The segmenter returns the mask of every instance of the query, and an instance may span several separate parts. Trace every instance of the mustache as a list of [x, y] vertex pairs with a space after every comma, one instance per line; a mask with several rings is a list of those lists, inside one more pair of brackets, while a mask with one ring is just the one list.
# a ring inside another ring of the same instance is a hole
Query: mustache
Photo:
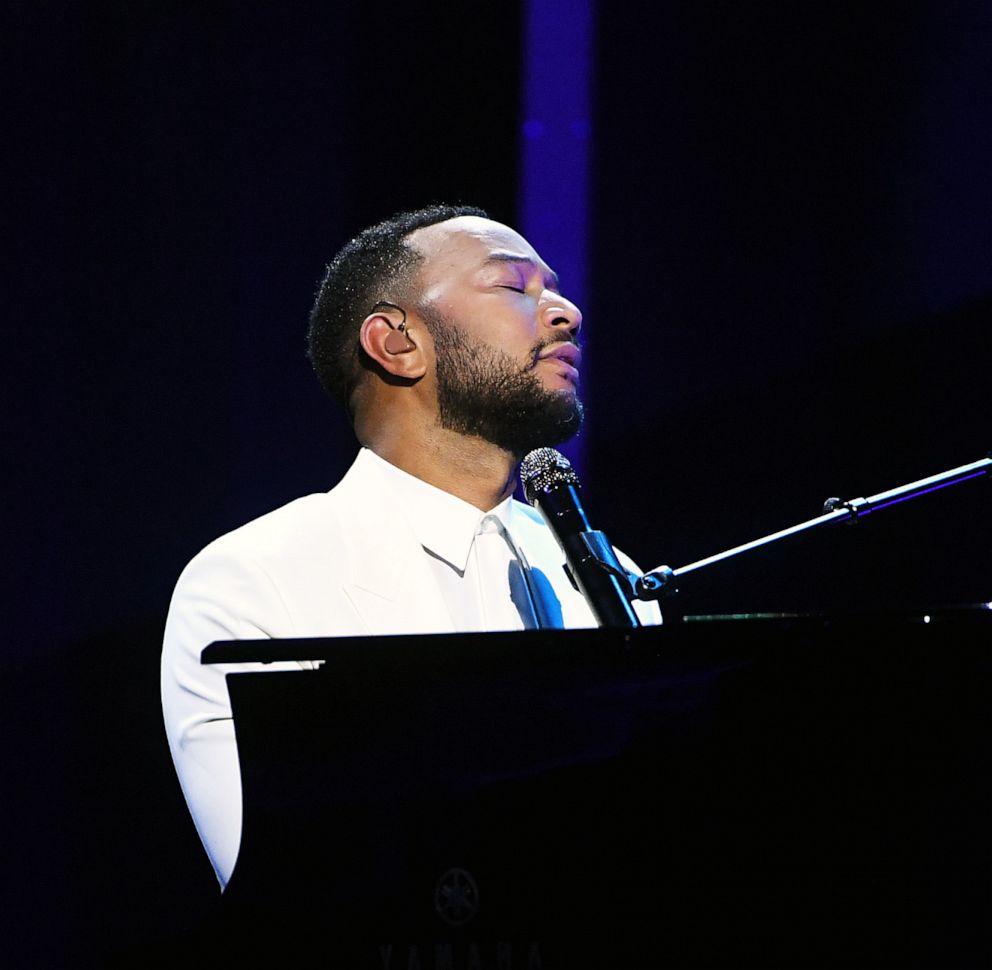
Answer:
[[552, 336], [545, 339], [536, 344], [532, 349], [532, 365], [535, 367], [541, 355], [547, 348], [560, 344], [571, 344], [581, 350], [583, 346], [578, 340], [569, 335], [563, 335], [561, 336]]

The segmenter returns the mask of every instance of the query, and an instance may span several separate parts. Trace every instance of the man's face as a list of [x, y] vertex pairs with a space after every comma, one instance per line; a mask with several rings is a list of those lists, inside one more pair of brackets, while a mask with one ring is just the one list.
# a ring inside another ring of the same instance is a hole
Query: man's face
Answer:
[[577, 395], [580, 355], [575, 342], [582, 318], [578, 308], [559, 294], [555, 276], [525, 239], [504, 225], [475, 217], [461, 217], [414, 232], [408, 241], [425, 257], [418, 273], [422, 297], [417, 309], [433, 338], [439, 416], [442, 426], [483, 438], [519, 456], [536, 447], [557, 444], [575, 435], [581, 423], [582, 407]]

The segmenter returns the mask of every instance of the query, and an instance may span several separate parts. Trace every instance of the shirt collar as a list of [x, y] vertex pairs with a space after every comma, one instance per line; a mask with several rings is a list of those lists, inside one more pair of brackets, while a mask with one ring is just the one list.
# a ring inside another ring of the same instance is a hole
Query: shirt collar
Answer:
[[398, 468], [368, 449], [363, 448], [359, 456], [367, 463], [379, 471], [404, 520], [421, 546], [464, 573], [473, 543], [483, 518], [494, 515], [513, 536], [513, 500], [510, 496], [488, 512], [483, 512], [469, 503]]

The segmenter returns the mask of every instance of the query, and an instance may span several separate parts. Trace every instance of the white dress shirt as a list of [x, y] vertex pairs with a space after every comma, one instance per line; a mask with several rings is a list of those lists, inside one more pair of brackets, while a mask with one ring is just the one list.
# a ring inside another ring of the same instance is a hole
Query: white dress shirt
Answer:
[[487, 632], [562, 625], [560, 615], [541, 623], [538, 619], [538, 606], [541, 601], [525, 555], [513, 537], [515, 502], [509, 497], [486, 513], [466, 502], [401, 470], [369, 451], [366, 458], [384, 478], [409, 518], [410, 527], [424, 552], [427, 564], [448, 606], [455, 629], [461, 632]]

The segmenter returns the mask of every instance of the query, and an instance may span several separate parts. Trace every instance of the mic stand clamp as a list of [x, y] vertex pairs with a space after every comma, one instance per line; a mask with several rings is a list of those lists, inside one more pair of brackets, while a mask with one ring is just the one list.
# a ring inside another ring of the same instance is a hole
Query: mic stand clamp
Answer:
[[667, 566], [661, 566], [656, 569], [639, 577], [631, 574], [635, 597], [643, 601], [656, 601], [668, 596], [676, 595], [679, 590], [674, 584], [675, 575], [673, 570]]
[[873, 511], [871, 503], [867, 498], [861, 497], [845, 501], [837, 497], [831, 497], [824, 502], [822, 511], [825, 516], [840, 509], [846, 511], [850, 517], [841, 520], [844, 524], [853, 525], [859, 521], [859, 516], [866, 516]]
[[[630, 600], [636, 599], [644, 601], [661, 599], [662, 597], [676, 594], [678, 590], [671, 582], [674, 578], [674, 572], [668, 566], [662, 566], [648, 574], [639, 575], [624, 568], [619, 561], [611, 544], [605, 534], [598, 530], [583, 531], [578, 536], [590, 559], [600, 568], [617, 579]], [[579, 592], [579, 588], [566, 563], [565, 570], [574, 588]]]
[[[581, 532], [577, 536], [587, 555], [583, 557], [583, 561], [590, 561], [605, 572], [618, 580], [625, 595], [630, 600], [638, 597], [636, 584], [640, 581], [640, 577], [624, 568], [617, 558], [615, 551], [605, 534], [599, 530], [588, 530]], [[564, 568], [573, 587], [580, 592], [580, 588], [567, 562]]]

